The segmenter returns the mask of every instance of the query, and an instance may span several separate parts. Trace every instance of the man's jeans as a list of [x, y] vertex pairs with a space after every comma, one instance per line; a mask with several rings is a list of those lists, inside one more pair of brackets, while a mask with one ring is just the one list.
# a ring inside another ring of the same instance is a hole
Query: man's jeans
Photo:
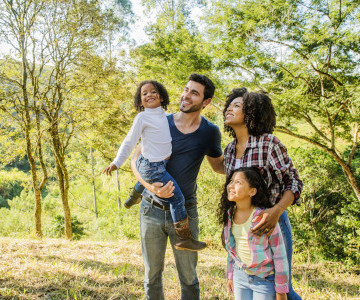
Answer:
[[292, 246], [293, 244], [291, 227], [289, 219], [287, 213], [287, 211], [284, 211], [282, 215], [280, 217], [278, 222], [282, 232], [284, 240], [287, 255], [289, 267], [289, 293], [287, 294], [288, 300], [301, 300], [301, 298], [293, 289], [291, 282], [291, 265], [293, 248]]
[[[181, 300], [196, 300], [200, 299], [200, 292], [196, 269], [198, 256], [197, 252], [182, 250], [175, 250], [174, 245], [176, 236], [171, 215], [168, 210], [163, 210], [151, 204], [147, 200], [143, 199], [141, 203], [140, 214], [140, 229], [142, 249], [145, 271], [144, 285], [147, 299], [154, 300], [162, 300], [164, 297], [162, 282], [162, 274], [164, 267], [164, 260], [168, 237], [169, 237], [174, 255], [181, 286]], [[196, 205], [186, 210], [189, 220], [189, 224], [191, 232], [194, 238], [197, 239], [199, 231], [198, 224], [198, 214]]]
[[149, 183], [160, 182], [165, 185], [170, 181], [172, 181], [175, 188], [173, 192], [175, 194], [170, 198], [166, 199], [170, 205], [170, 210], [173, 221], [173, 224], [183, 220], [187, 217], [185, 206], [185, 200], [180, 188], [176, 181], [173, 178], [166, 170], [167, 160], [156, 162], [151, 162], [147, 159], [140, 155], [136, 162], [136, 166], [143, 180]]

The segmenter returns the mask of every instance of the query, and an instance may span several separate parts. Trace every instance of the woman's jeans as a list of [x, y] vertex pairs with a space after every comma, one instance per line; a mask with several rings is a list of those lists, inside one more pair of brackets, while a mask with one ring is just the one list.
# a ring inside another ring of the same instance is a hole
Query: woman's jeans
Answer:
[[[197, 278], [196, 269], [198, 256], [197, 252], [191, 251], [176, 250], [174, 247], [176, 236], [170, 212], [154, 206], [149, 201], [153, 199], [149, 198], [148, 200], [143, 199], [141, 203], [140, 214], [140, 229], [142, 252], [145, 270], [144, 286], [147, 300], [164, 300], [162, 280], [162, 275], [164, 268], [165, 255], [168, 237], [170, 239], [170, 243], [173, 251], [181, 287], [181, 300], [200, 300], [200, 294], [199, 283]], [[196, 203], [196, 198], [191, 201], [187, 201], [187, 203], [193, 202], [194, 206], [187, 208], [187, 213], [189, 220], [189, 226], [192, 236], [197, 240], [199, 231], [198, 222], [198, 215]], [[150, 197], [146, 195], [143, 197]]]
[[289, 293], [287, 294], [288, 300], [301, 300], [301, 298], [293, 289], [291, 282], [291, 265], [293, 248], [292, 247], [293, 244], [291, 227], [289, 219], [287, 213], [286, 209], [280, 217], [278, 222], [281, 229], [285, 245], [288, 260], [289, 270]]
[[160, 182], [165, 185], [170, 181], [172, 181], [175, 188], [173, 192], [175, 194], [170, 198], [165, 199], [170, 203], [170, 212], [174, 223], [184, 220], [187, 216], [185, 205], [185, 200], [180, 188], [177, 183], [173, 178], [166, 170], [167, 159], [159, 162], [151, 162], [147, 159], [140, 155], [137, 160], [136, 165], [137, 169], [141, 175], [142, 179], [149, 183]]
[[271, 300], [275, 299], [276, 294], [275, 289], [274, 278], [275, 278], [274, 274], [270, 275], [265, 278], [261, 278], [254, 275], [250, 275], [240, 268], [236, 264], [234, 265], [233, 280], [235, 300]]

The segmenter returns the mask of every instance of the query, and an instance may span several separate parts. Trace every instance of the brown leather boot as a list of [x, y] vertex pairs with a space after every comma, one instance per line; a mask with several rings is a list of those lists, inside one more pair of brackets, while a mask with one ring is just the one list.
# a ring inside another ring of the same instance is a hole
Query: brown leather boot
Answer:
[[177, 250], [181, 250], [198, 251], [203, 249], [207, 246], [206, 243], [199, 241], [195, 240], [192, 236], [189, 227], [188, 217], [186, 217], [186, 218], [174, 224], [176, 235], [175, 247]]

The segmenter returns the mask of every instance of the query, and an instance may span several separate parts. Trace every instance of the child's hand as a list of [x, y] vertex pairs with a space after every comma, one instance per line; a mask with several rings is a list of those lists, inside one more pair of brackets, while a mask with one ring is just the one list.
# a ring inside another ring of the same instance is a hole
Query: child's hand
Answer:
[[106, 167], [104, 171], [103, 170], [103, 174], [110, 175], [111, 177], [111, 172], [117, 169], [116, 165], [112, 163], [107, 167]]
[[276, 293], [276, 300], [287, 300], [287, 294], [282, 294]]
[[232, 293], [234, 293], [233, 284], [233, 280], [229, 279], [227, 281], [227, 287], [228, 293], [234, 294]]

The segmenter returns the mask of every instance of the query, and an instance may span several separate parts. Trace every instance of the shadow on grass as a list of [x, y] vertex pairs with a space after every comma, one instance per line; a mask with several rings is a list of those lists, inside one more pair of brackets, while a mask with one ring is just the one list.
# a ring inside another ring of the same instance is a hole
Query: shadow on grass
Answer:
[[[59, 272], [53, 275], [56, 276], [51, 280], [39, 280], [35, 285], [20, 279], [21, 280], [12, 278], [1, 282], [0, 299], [35, 299], [60, 299], [131, 299], [139, 299], [143, 286], [143, 282], [126, 276], [122, 276], [117, 279], [101, 282], [81, 276], [76, 276], [63, 272]], [[10, 291], [12, 296], [6, 296]]]
[[[79, 267], [79, 275], [75, 275], [66, 271], [50, 266], [46, 269], [37, 269], [27, 270], [25, 276], [19, 278], [11, 277], [1, 279], [0, 284], [0, 299], [104, 299], [139, 299], [143, 290], [143, 285], [142, 276], [135, 276], [143, 273], [143, 268], [130, 263], [107, 263], [86, 259], [66, 259], [55, 256], [34, 256], [31, 258], [40, 261], [54, 263], [63, 263], [67, 265], [66, 269], [72, 269], [73, 266]], [[94, 275], [86, 276], [80, 273], [95, 271]], [[34, 283], [34, 276], [38, 277]]]
[[302, 281], [305, 275], [307, 279], [307, 285], [312, 288], [321, 291], [327, 289], [342, 295], [353, 296], [359, 296], [360, 284], [351, 284], [343, 280], [338, 281], [325, 279], [321, 274], [315, 270], [303, 269], [302, 273], [294, 271], [292, 275], [293, 280], [300, 282]]

